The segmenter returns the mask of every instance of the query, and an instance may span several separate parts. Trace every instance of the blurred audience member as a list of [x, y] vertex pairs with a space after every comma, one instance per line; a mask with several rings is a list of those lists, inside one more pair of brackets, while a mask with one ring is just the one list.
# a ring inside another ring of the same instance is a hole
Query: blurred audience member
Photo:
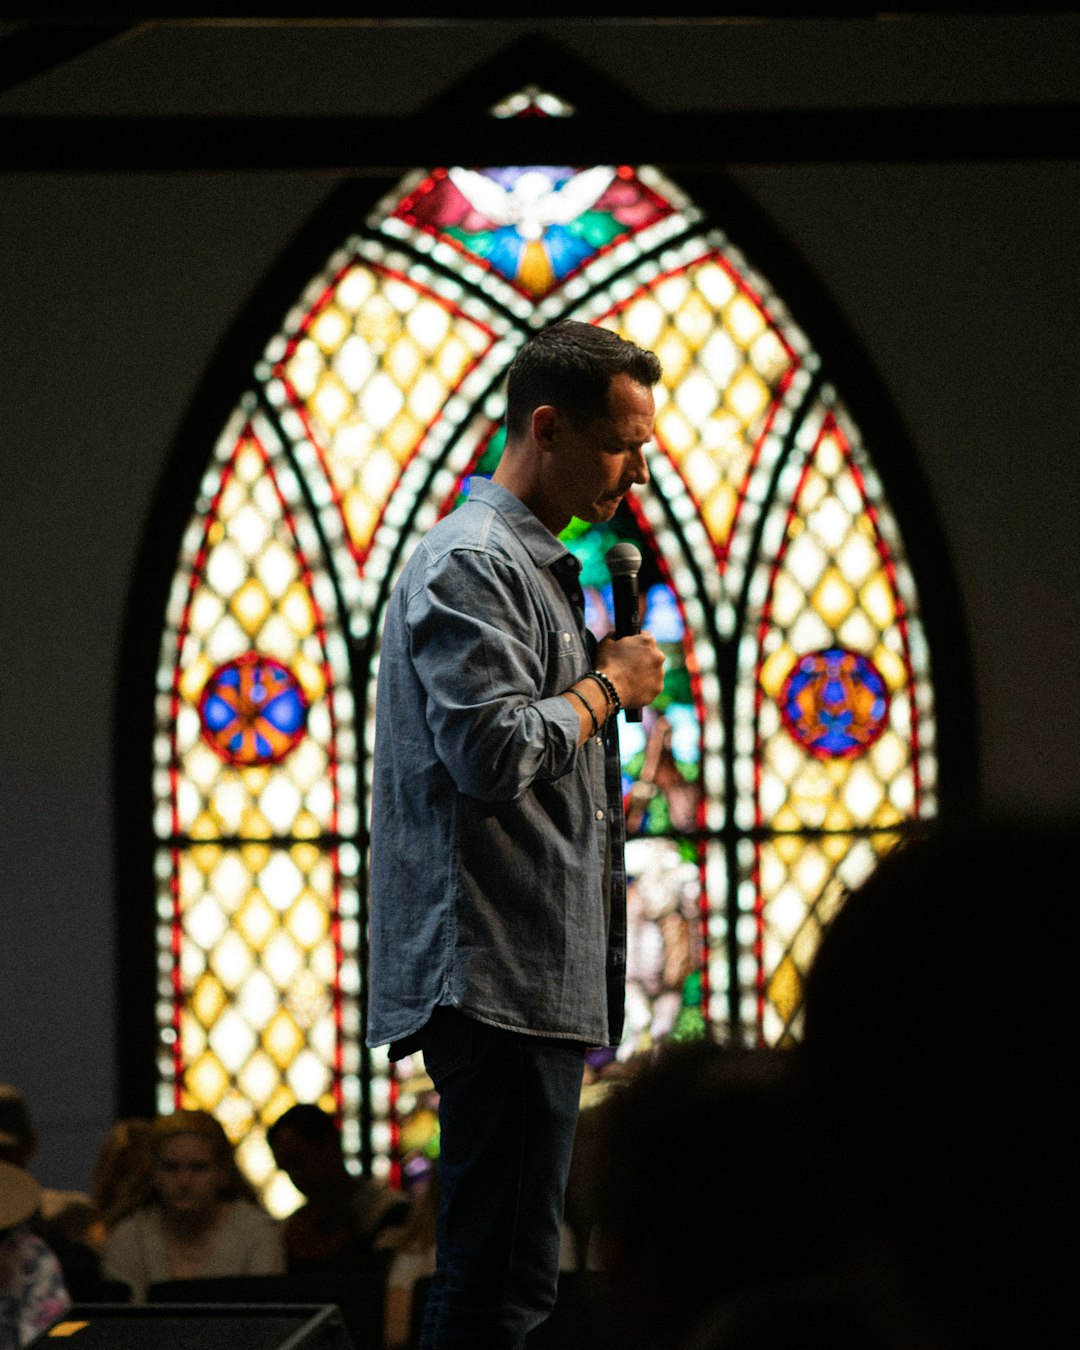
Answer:
[[[615, 1086], [595, 1109], [591, 1155], [593, 1247], [613, 1302], [635, 1343], [672, 1350], [748, 1350], [752, 1346], [791, 1347], [829, 1345], [835, 1350], [874, 1350], [894, 1344], [886, 1333], [891, 1310], [877, 1303], [889, 1290], [870, 1243], [861, 1250], [853, 1237], [859, 1215], [803, 1096], [793, 1056], [784, 1050], [726, 1050], [707, 1040], [664, 1044], [624, 1085]], [[792, 1309], [785, 1335], [763, 1333], [784, 1305]]]
[[1080, 1148], [1069, 1065], [1075, 1053], [1076, 987], [1073, 968], [1080, 945], [1080, 824], [987, 818], [942, 827], [888, 855], [842, 909], [826, 933], [807, 982], [803, 1055], [825, 1119], [895, 1249], [897, 1260], [950, 1346], [1049, 1345], [1075, 1317], [1073, 1283], [1079, 1259]]
[[104, 1275], [128, 1284], [134, 1301], [144, 1300], [148, 1285], [168, 1280], [237, 1275], [268, 1275], [285, 1273], [285, 1256], [278, 1224], [255, 1203], [253, 1191], [237, 1168], [231, 1145], [220, 1123], [208, 1113], [191, 1109], [156, 1119], [150, 1129], [150, 1162], [141, 1202], [107, 1237], [104, 1253]]
[[439, 1200], [438, 1170], [435, 1164], [413, 1198], [409, 1214], [405, 1222], [393, 1231], [390, 1264], [387, 1272], [384, 1326], [384, 1350], [397, 1350], [410, 1344], [411, 1324], [414, 1291], [418, 1281], [431, 1277], [435, 1268], [436, 1234], [436, 1218]]
[[[74, 1295], [94, 1288], [100, 1278], [100, 1261], [91, 1232], [93, 1213], [90, 1197], [79, 1191], [61, 1190], [39, 1185], [39, 1205], [29, 1225], [46, 1243], [60, 1262], [68, 1288]], [[32, 1162], [37, 1153], [38, 1137], [27, 1101], [17, 1088], [9, 1084], [0, 1084], [0, 1161], [8, 1162], [33, 1173]]]
[[287, 1174], [306, 1202], [285, 1220], [284, 1232], [289, 1269], [365, 1264], [379, 1259], [375, 1254], [386, 1245], [382, 1237], [387, 1229], [404, 1221], [409, 1207], [406, 1197], [369, 1178], [352, 1175], [345, 1164], [339, 1131], [333, 1117], [314, 1104], [298, 1104], [289, 1109], [268, 1128], [267, 1139], [278, 1167]]
[[151, 1121], [142, 1117], [118, 1120], [108, 1131], [98, 1152], [91, 1178], [90, 1198], [94, 1216], [90, 1231], [91, 1240], [100, 1251], [109, 1235], [121, 1220], [132, 1214], [146, 1196], [151, 1166]]
[[56, 1321], [71, 1305], [58, 1260], [48, 1246], [28, 1225], [40, 1207], [40, 1187], [27, 1171], [9, 1162], [0, 1162], [0, 1350], [19, 1350]]

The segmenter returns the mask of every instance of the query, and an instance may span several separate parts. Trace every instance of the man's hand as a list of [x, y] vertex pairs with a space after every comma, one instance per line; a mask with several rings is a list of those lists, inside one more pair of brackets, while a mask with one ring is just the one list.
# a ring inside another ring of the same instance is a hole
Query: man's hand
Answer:
[[605, 637], [599, 645], [596, 660], [596, 668], [608, 677], [614, 684], [625, 708], [638, 708], [646, 706], [658, 696], [663, 687], [665, 658], [651, 633], [643, 632], [617, 639], [611, 636]]

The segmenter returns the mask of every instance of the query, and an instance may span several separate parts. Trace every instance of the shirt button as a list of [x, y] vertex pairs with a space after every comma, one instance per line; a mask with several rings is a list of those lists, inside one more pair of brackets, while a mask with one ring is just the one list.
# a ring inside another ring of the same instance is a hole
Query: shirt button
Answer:
[[569, 632], [563, 632], [562, 639], [564, 644], [569, 644], [571, 641], [571, 636]]
[[595, 743], [599, 746], [603, 744], [603, 740], [601, 736], [597, 735], [595, 738]]
[[595, 817], [598, 822], [604, 819], [604, 813], [602, 809], [597, 809], [595, 813]]

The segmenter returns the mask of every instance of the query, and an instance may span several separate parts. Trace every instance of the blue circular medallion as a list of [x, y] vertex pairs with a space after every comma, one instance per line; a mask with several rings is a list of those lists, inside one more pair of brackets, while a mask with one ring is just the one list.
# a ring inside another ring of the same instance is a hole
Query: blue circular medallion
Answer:
[[279, 661], [252, 650], [216, 668], [208, 679], [200, 698], [199, 711], [203, 737], [223, 760], [240, 768], [280, 762], [305, 735], [309, 704], [297, 676]]

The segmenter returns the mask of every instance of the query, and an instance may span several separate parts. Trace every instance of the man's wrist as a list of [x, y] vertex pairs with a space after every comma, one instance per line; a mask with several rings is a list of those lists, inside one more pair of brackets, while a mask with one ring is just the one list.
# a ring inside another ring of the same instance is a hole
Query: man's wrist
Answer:
[[616, 686], [609, 676], [599, 670], [594, 670], [589, 672], [586, 678], [593, 680], [600, 686], [603, 691], [608, 704], [609, 713], [618, 713], [622, 706], [622, 701]]
[[585, 708], [591, 722], [591, 728], [590, 735], [596, 736], [599, 729], [599, 724], [594, 706], [581, 690], [572, 685], [566, 692], [567, 696], [574, 698]]

